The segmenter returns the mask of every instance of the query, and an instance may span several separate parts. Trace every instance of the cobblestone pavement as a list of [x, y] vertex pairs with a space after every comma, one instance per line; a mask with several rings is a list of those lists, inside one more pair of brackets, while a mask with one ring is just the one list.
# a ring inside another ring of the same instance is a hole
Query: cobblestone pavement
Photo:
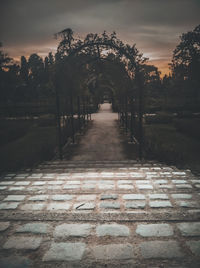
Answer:
[[194, 175], [188, 170], [178, 170], [177, 168], [152, 162], [141, 163], [134, 161], [53, 161], [45, 163], [30, 171], [1, 175], [0, 185], [0, 267], [153, 267], [164, 267], [168, 268], [179, 267], [199, 267], [200, 259], [200, 177]]

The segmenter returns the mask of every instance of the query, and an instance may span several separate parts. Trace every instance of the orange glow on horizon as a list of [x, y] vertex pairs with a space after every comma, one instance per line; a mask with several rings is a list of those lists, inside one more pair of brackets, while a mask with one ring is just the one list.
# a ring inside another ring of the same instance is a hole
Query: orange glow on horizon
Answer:
[[[149, 60], [147, 62], [148, 65], [152, 65], [156, 66], [161, 73], [161, 78], [165, 77], [163, 76], [165, 75], [169, 75], [171, 72], [169, 68], [169, 64], [171, 61], [171, 59], [158, 59], [160, 58], [155, 59], [151, 59], [151, 57], [149, 57]], [[52, 47], [53, 49], [46, 52], [44, 50], [41, 52], [40, 53], [38, 48], [37, 51], [33, 52], [26, 51], [23, 56], [28, 60], [29, 56], [33, 53], [37, 53], [39, 56], [43, 58], [44, 61], [45, 56], [48, 56], [49, 52], [51, 52], [52, 50], [53, 54], [54, 54], [56, 50], [56, 47]], [[21, 58], [21, 56], [14, 56], [13, 59], [16, 64], [20, 64]]]
[[151, 64], [157, 67], [158, 69], [161, 73], [161, 75], [160, 75], [162, 79], [164, 76], [165, 75], [169, 75], [171, 72], [169, 68], [170, 59], [168, 60], [157, 59], [155, 60], [149, 60], [147, 64], [151, 65], [149, 64]]

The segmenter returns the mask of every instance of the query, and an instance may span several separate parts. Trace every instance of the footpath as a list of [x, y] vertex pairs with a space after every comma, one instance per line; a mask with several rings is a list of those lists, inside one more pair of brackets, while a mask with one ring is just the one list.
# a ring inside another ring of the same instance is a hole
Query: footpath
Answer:
[[82, 139], [73, 160], [51, 161], [40, 164], [35, 169], [2, 175], [0, 179], [0, 268], [29, 267], [111, 267], [186, 268], [199, 267], [200, 261], [200, 178], [192, 174], [190, 170], [180, 170], [175, 167], [151, 161], [140, 162], [125, 159], [119, 133], [115, 124], [116, 114], [111, 113], [109, 104], [104, 104], [99, 112], [93, 116], [93, 125]]

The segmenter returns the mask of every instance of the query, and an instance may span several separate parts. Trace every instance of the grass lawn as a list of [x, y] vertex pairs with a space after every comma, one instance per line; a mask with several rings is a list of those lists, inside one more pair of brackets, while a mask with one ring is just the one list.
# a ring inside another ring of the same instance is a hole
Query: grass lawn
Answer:
[[200, 172], [200, 139], [197, 138], [197, 133], [199, 130], [198, 122], [194, 120], [188, 122], [187, 119], [184, 123], [184, 120], [177, 122], [177, 120], [172, 123], [168, 124], [145, 124], [145, 140], [146, 158], [155, 159], [166, 162], [166, 163], [178, 166], [180, 168], [187, 168], [191, 169], [196, 172]]
[[[58, 144], [57, 131], [54, 117], [46, 116], [47, 117], [42, 117], [36, 120], [0, 120], [1, 127], [0, 136], [0, 172], [7, 171], [15, 171], [26, 168], [31, 168], [43, 161], [47, 161], [52, 159], [55, 155], [56, 151], [58, 151]], [[65, 143], [72, 134], [72, 131], [70, 127], [65, 129]], [[74, 130], [76, 133], [79, 129], [78, 119], [74, 119]]]
[[[3, 146], [1, 143], [0, 150], [0, 171], [13, 171], [18, 170], [24, 168], [29, 168], [42, 161], [51, 159], [55, 153], [55, 148], [57, 144], [56, 131], [56, 127], [44, 127], [32, 126], [27, 129], [20, 138], [16, 138], [9, 142], [6, 142]], [[11, 130], [9, 129], [8, 133]]]

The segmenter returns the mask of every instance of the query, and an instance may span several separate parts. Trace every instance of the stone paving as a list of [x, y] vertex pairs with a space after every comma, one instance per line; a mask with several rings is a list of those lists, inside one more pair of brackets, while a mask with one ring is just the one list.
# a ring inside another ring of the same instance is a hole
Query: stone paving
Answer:
[[1, 176], [0, 184], [0, 267], [137, 267], [199, 267], [200, 259], [200, 178], [192, 174], [190, 170], [179, 170], [174, 167], [153, 162], [119, 161], [52, 161], [43, 164], [34, 169], [16, 173], [8, 173]]

